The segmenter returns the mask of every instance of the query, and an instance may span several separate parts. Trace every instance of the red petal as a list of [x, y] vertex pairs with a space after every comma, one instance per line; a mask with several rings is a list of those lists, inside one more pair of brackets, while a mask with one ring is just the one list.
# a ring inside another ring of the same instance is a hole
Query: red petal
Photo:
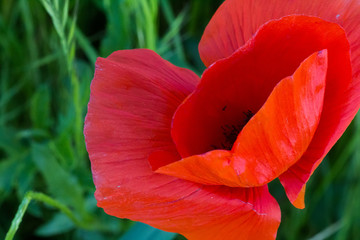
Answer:
[[270, 195], [266, 186], [259, 188], [230, 188], [219, 186], [202, 186], [179, 180], [175, 180], [164, 184], [163, 176], [157, 176], [137, 178], [130, 182], [116, 189], [109, 190], [104, 188], [97, 189], [96, 195], [98, 202], [98, 206], [103, 207], [108, 214], [121, 218], [125, 218], [146, 223], [162, 230], [180, 233], [190, 240], [201, 240], [205, 239], [218, 240], [232, 240], [245, 239], [250, 240], [254, 239], [275, 240], [280, 221], [280, 209], [275, 199]]
[[[355, 115], [359, 108], [360, 74], [360, 27], [360, 1], [352, 0], [347, 1], [339, 0], [296, 0], [292, 1], [272, 0], [258, 0], [255, 5], [252, 0], [227, 0], [218, 10], [206, 29], [199, 47], [200, 54], [205, 64], [209, 65], [217, 60], [228, 56], [250, 39], [260, 26], [269, 20], [292, 14], [302, 14], [318, 16], [326, 20], [340, 24], [344, 28], [350, 43], [352, 72], [353, 81], [349, 75], [349, 66], [339, 61], [341, 68], [334, 68], [334, 77], [328, 80], [324, 104], [324, 111], [320, 122], [319, 129], [316, 133], [313, 141], [303, 158], [286, 173], [279, 178], [284, 186], [290, 201], [294, 202], [306, 182], [327, 153], [340, 137]], [[329, 64], [331, 65], [331, 58]]]
[[231, 149], [221, 147], [225, 135], [222, 126], [233, 126], [246, 121], [246, 112], [256, 113], [264, 103], [277, 83], [282, 79], [292, 75], [303, 60], [313, 53], [325, 49], [329, 49], [329, 74], [330, 88], [334, 90], [346, 88], [351, 80], [348, 76], [350, 72], [348, 45], [344, 32], [337, 24], [329, 23], [317, 18], [301, 16], [289, 16], [275, 21], [271, 21], [264, 25], [249, 42], [230, 57], [217, 62], [206, 70], [197, 89], [192, 95], [198, 97], [189, 97], [186, 102], [186, 106], [179, 107], [174, 116], [172, 131], [172, 136], [178, 151], [183, 158], [189, 156], [203, 153], [215, 149]]
[[255, 182], [259, 185], [269, 182], [278, 176], [280, 172], [284, 172], [300, 158], [307, 149], [317, 128], [320, 118], [324, 99], [325, 85], [328, 64], [327, 57], [327, 51], [325, 50], [311, 56], [302, 63], [291, 78], [286, 78], [279, 83], [274, 89], [268, 100], [255, 116], [250, 120], [238, 137], [234, 145], [233, 150], [240, 159], [236, 159], [234, 166], [242, 178], [250, 184]]
[[96, 190], [95, 195], [99, 205], [108, 213], [115, 216], [144, 222], [164, 230], [178, 232], [192, 239], [223, 239], [236, 239], [240, 237], [251, 240], [253, 235], [260, 239], [275, 239], [280, 220], [280, 210], [277, 203], [270, 195], [266, 187], [247, 189], [205, 186], [154, 173], [151, 169], [148, 160], [149, 155], [154, 152], [155, 157], [165, 151], [171, 154], [176, 154], [170, 135], [171, 118], [176, 108], [193, 89], [199, 78], [190, 71], [173, 66], [149, 50], [117, 51], [106, 59], [99, 58], [96, 64], [96, 73], [91, 85], [91, 95], [84, 129]]
[[205, 30], [199, 46], [200, 55], [205, 65], [208, 66], [218, 60], [229, 56], [248, 41], [255, 34], [259, 27], [268, 21], [292, 14], [302, 14], [312, 16], [317, 16], [328, 21], [340, 24], [345, 30], [351, 46], [352, 59], [352, 63], [354, 70], [354, 76], [359, 77], [360, 71], [360, 45], [359, 41], [360, 37], [360, 4], [358, 0], [293, 0], [289, 1], [279, 0], [259, 0], [255, 1], [249, 0], [226, 0], [219, 8], [212, 18]]
[[[339, 86], [334, 85], [326, 90], [323, 111], [317, 131], [314, 136], [314, 138], [308, 149], [302, 158], [286, 172], [279, 177], [281, 182], [284, 187], [290, 201], [297, 207], [294, 202], [298, 199], [303, 187], [322, 160], [331, 148], [336, 142], [350, 123], [358, 111], [360, 104], [360, 84], [353, 81], [349, 87], [344, 84]], [[339, 70], [338, 75], [345, 73]]]
[[[252, 118], [240, 133], [231, 151], [217, 150], [201, 155], [192, 156], [162, 167], [157, 172], [170, 175], [204, 184], [210, 184], [225, 185], [233, 187], [244, 187], [261, 186], [271, 181], [284, 172], [299, 159], [306, 150], [311, 141], [319, 122], [323, 101], [327, 68], [327, 53], [325, 49], [324, 52], [316, 53], [311, 56], [301, 64], [292, 77], [285, 78], [276, 86], [263, 106]], [[194, 94], [179, 108], [186, 108], [198, 100], [199, 95]], [[176, 117], [180, 117], [177, 111]]]
[[[170, 135], [171, 119], [176, 108], [195, 87], [199, 79], [193, 72], [177, 67], [162, 59], [155, 53], [149, 50], [138, 49], [113, 52], [108, 58], [98, 58], [94, 78], [91, 84], [91, 92], [84, 130], [87, 148], [92, 163], [95, 186], [111, 186], [121, 184], [112, 182], [116, 180], [120, 181], [117, 177], [118, 173], [114, 172], [107, 175], [102, 174], [102, 169], [117, 163], [117, 158], [132, 164], [137, 161], [145, 161], [142, 167], [151, 172], [147, 159], [152, 152], [159, 151], [166, 151], [177, 155], [176, 150]], [[123, 178], [132, 178], [137, 176], [137, 170], [133, 168], [132, 172], [125, 172]]]
[[161, 151], [156, 151], [151, 153], [149, 156], [148, 160], [151, 166], [153, 171], [154, 171], [161, 167], [165, 165], [170, 164], [174, 162], [179, 160], [179, 158], [178, 154], [171, 153], [166, 151], [163, 151], [159, 150]]

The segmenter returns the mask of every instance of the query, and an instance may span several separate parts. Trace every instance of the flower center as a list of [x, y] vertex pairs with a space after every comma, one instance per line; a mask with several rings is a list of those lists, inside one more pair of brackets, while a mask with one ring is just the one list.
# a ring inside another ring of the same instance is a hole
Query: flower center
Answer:
[[[223, 137], [219, 144], [215, 144], [210, 146], [214, 149], [218, 149], [231, 150], [233, 145], [236, 141], [237, 137], [243, 128], [252, 117], [254, 115], [251, 110], [246, 111], [248, 112], [243, 112], [243, 113], [245, 117], [240, 123], [234, 124], [225, 124], [221, 126], [222, 133]], [[226, 108], [226, 105], [223, 109], [224, 112]]]

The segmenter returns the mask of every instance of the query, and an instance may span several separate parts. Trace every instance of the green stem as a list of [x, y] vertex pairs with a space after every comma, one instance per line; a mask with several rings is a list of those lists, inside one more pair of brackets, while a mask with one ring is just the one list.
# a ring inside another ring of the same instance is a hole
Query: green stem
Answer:
[[86, 224], [78, 220], [69, 208], [63, 204], [56, 200], [42, 193], [35, 192], [31, 191], [30, 191], [25, 194], [25, 195], [12, 222], [10, 227], [6, 235], [5, 240], [12, 240], [14, 237], [19, 227], [25, 213], [31, 200], [34, 200], [45, 203], [53, 207], [58, 209], [64, 214], [71, 220], [75, 223], [74, 224], [82, 228], [86, 229], [88, 228], [88, 224]]

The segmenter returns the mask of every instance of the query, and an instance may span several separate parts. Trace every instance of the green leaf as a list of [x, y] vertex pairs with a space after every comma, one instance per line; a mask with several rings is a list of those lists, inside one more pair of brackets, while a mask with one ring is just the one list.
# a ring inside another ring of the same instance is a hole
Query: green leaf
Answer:
[[107, 240], [110, 239], [99, 232], [97, 231], [92, 231], [80, 229], [77, 229], [74, 235], [74, 239], [81, 240]]
[[36, 234], [39, 236], [46, 237], [55, 235], [67, 232], [71, 230], [75, 227], [74, 223], [65, 215], [61, 213], [58, 213], [50, 220], [36, 230]]
[[76, 28], [75, 31], [75, 35], [77, 42], [79, 46], [84, 52], [88, 59], [92, 64], [95, 64], [96, 59], [98, 56], [97, 50], [94, 48], [88, 38], [86, 38], [80, 29]]
[[167, 240], [171, 240], [175, 238], [176, 237], [176, 233], [166, 232], [152, 227], [143, 223], [138, 222], [140, 223], [135, 223], [133, 227], [128, 231], [127, 231], [125, 235], [118, 240]]
[[60, 164], [55, 159], [47, 145], [43, 144], [44, 145], [33, 143], [32, 146], [32, 156], [33, 160], [43, 176], [47, 185], [48, 189], [52, 196], [53, 196], [63, 203], [64, 203], [73, 207], [80, 213], [84, 214], [84, 203], [83, 192], [81, 187], [78, 183], [77, 179], [72, 175], [64, 170]]
[[[36, 175], [37, 171], [36, 167], [31, 158], [31, 154], [27, 152], [25, 156], [21, 159], [22, 163], [17, 165], [19, 165], [16, 177], [16, 187], [17, 193], [19, 198], [23, 198], [26, 193], [30, 190], [34, 188], [34, 183], [36, 179]], [[28, 210], [32, 210], [35, 208], [31, 208]]]
[[16, 175], [17, 166], [18, 162], [16, 158], [9, 158], [11, 159], [2, 160], [0, 163], [0, 194], [8, 194], [11, 190], [13, 186], [13, 182]]
[[21, 143], [16, 138], [16, 129], [9, 127], [0, 127], [0, 149], [1, 149], [10, 156], [11, 155], [13, 154], [17, 154], [22, 147]]
[[51, 107], [50, 89], [45, 85], [41, 86], [40, 86], [33, 96], [31, 100], [31, 106], [30, 117], [35, 128], [45, 129], [49, 127], [52, 123], [50, 105]]

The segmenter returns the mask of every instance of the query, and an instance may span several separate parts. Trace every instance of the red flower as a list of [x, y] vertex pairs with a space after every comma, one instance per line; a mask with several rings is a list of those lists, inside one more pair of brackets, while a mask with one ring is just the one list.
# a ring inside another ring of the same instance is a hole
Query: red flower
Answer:
[[268, 191], [267, 183], [279, 177], [289, 199], [297, 208], [303, 208], [306, 182], [329, 150], [339, 138], [354, 117], [360, 106], [360, 1], [354, 0], [226, 0], [218, 10], [207, 27], [199, 46], [201, 58], [208, 68], [200, 79], [191, 71], [174, 66], [151, 51], [142, 49], [117, 51], [106, 58], [99, 58], [96, 63], [96, 73], [91, 85], [91, 95], [84, 129], [96, 190], [95, 195], [99, 206], [111, 215], [143, 222], [167, 231], [179, 232], [189, 239], [275, 239], [280, 220], [280, 208]]

